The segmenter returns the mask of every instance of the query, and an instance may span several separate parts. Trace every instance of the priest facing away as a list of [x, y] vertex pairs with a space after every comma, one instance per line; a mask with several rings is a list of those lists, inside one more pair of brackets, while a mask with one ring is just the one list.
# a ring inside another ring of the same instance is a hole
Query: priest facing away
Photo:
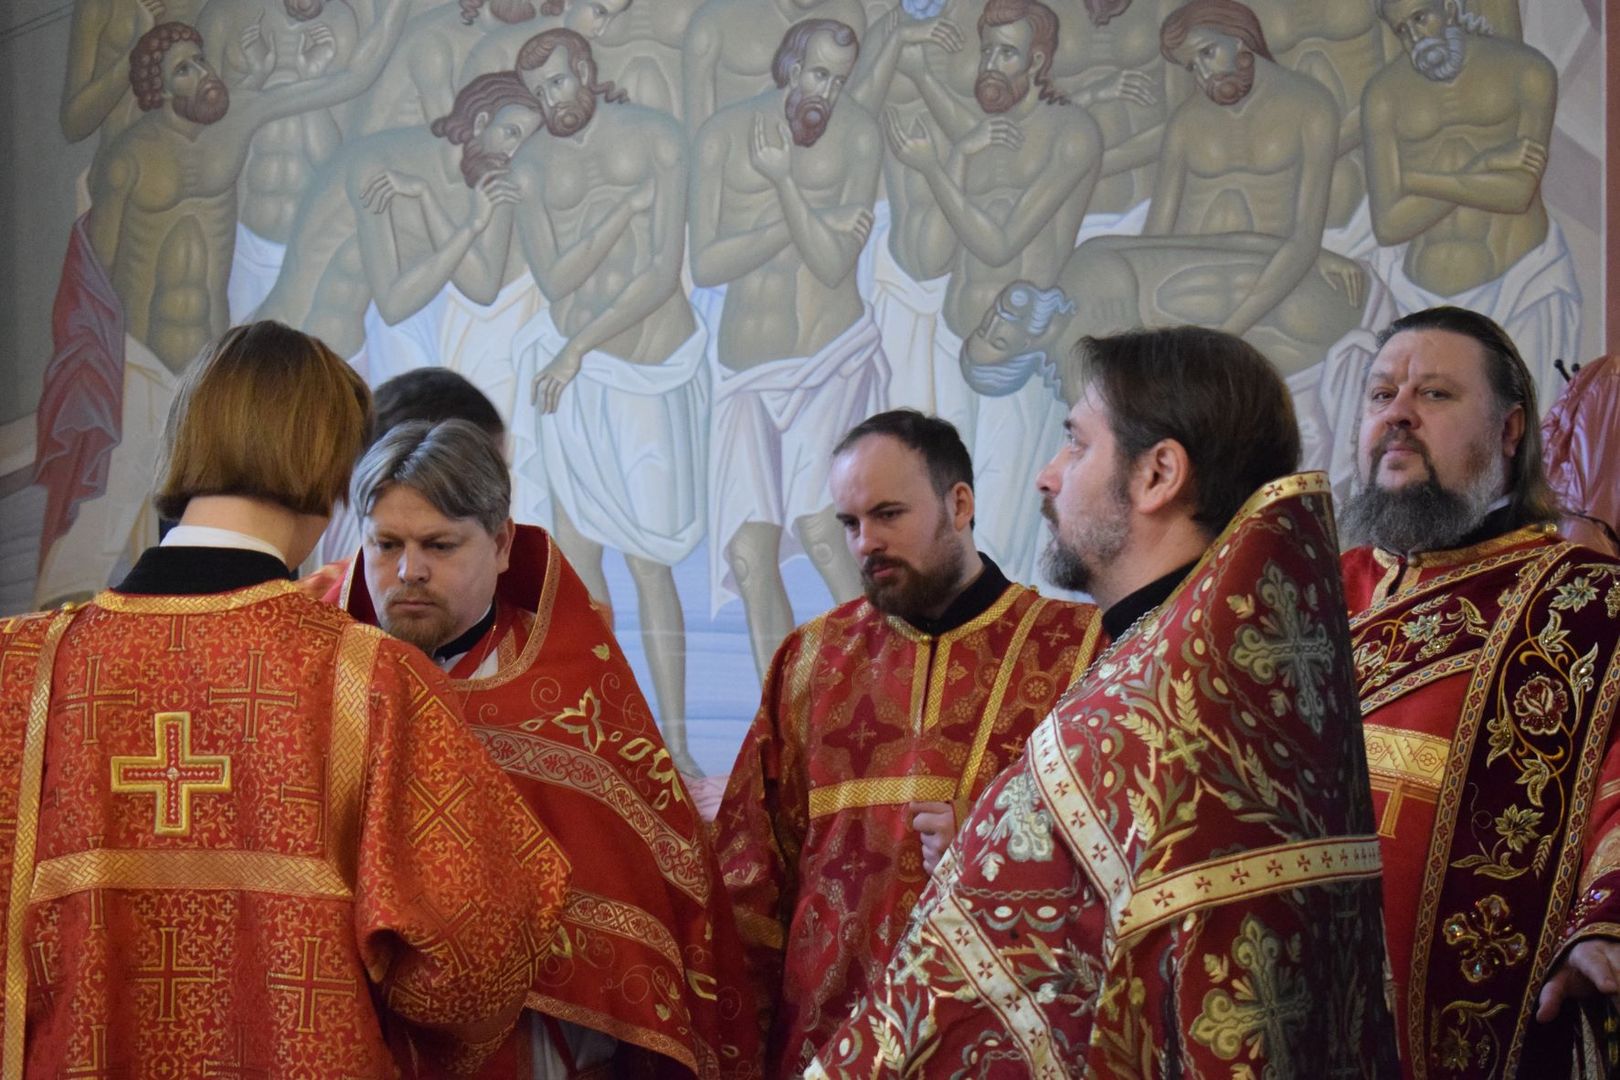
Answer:
[[361, 380], [321, 342], [273, 322], [232, 328], [187, 371], [167, 426], [155, 505], [180, 523], [115, 586], [81, 606], [0, 621], [0, 918], [4, 918], [6, 979], [0, 1069], [3, 1076], [288, 1074], [324, 1076], [454, 1075], [475, 1070], [514, 1024], [542, 946], [552, 937], [570, 869], [560, 850], [467, 730], [442, 674], [418, 652], [299, 592], [288, 578], [320, 536], [360, 446], [371, 398]]

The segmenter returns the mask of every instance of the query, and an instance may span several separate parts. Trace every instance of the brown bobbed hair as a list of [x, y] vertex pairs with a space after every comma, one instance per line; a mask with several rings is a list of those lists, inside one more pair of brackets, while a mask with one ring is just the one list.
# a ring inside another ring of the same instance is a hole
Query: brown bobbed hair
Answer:
[[1174, 55], [1194, 28], [1205, 28], [1238, 39], [1251, 53], [1273, 61], [1260, 22], [1251, 9], [1236, 0], [1192, 0], [1167, 16], [1161, 25], [1160, 38], [1161, 54], [1168, 63], [1178, 67], [1183, 66]]
[[231, 494], [262, 499], [301, 514], [326, 515], [346, 494], [351, 469], [363, 445], [371, 407], [370, 391], [357, 373], [320, 340], [277, 322], [263, 321], [234, 327], [202, 352], [185, 373], [169, 413], [153, 503], [159, 513], [174, 520], [182, 516], [191, 497]]
[[179, 42], [188, 41], [203, 47], [203, 39], [199, 31], [187, 24], [175, 20], [156, 25], [142, 35], [131, 50], [129, 61], [129, 82], [138, 107], [144, 112], [159, 108], [163, 104], [164, 85], [162, 62], [169, 49]]
[[1102, 338], [1085, 337], [1075, 347], [1072, 358], [1078, 394], [1094, 388], [1106, 413], [1124, 465], [1163, 440], [1172, 439], [1184, 448], [1191, 464], [1193, 518], [1211, 538], [1221, 532], [1255, 489], [1298, 468], [1301, 444], [1291, 397], [1281, 377], [1261, 353], [1238, 337], [1212, 329], [1185, 326], [1132, 331]]
[[1379, 333], [1375, 342], [1380, 351], [1391, 338], [1404, 331], [1439, 330], [1466, 336], [1479, 345], [1498, 410], [1498, 419], [1502, 421], [1515, 406], [1524, 409], [1524, 432], [1509, 467], [1510, 529], [1532, 524], [1556, 521], [1560, 515], [1559, 503], [1546, 477], [1540, 419], [1533, 377], [1512, 339], [1498, 323], [1481, 313], [1455, 306], [1441, 306], [1417, 311], [1398, 318]]

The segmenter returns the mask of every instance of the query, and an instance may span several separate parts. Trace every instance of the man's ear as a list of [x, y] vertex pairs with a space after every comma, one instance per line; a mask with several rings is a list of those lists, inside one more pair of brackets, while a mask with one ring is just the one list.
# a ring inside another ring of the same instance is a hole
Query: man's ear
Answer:
[[487, 111], [479, 111], [474, 117], [472, 127], [472, 133], [474, 137], [480, 136], [492, 118], [491, 114]]
[[497, 551], [496, 555], [498, 567], [498, 573], [503, 573], [509, 568], [511, 551], [515, 535], [515, 523], [509, 515], [499, 531], [495, 536]]
[[1501, 435], [1503, 453], [1510, 460], [1517, 456], [1526, 428], [1526, 415], [1523, 405], [1515, 405], [1504, 418]]
[[975, 515], [975, 498], [973, 490], [966, 482], [958, 481], [947, 495], [947, 501], [954, 528], [958, 531], [970, 527]]
[[1137, 512], [1146, 515], [1157, 513], [1173, 505], [1182, 498], [1190, 496], [1193, 490], [1190, 459], [1183, 445], [1174, 439], [1165, 438], [1141, 453], [1132, 464], [1130, 489], [1133, 507]]
[[1029, 69], [1032, 81], [1034, 73], [1040, 71], [1046, 61], [1046, 55], [1044, 50], [1032, 50], [1030, 54], [1030, 62]]

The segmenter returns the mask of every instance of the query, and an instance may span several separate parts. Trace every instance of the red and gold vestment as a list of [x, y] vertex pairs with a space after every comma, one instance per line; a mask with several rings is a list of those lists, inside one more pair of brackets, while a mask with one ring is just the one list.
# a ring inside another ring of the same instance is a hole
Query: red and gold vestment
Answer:
[[1378, 868], [1325, 475], [1312, 472], [1269, 483], [1250, 499], [1169, 598], [1121, 639], [1035, 730], [1022, 757], [987, 788], [948, 850], [885, 974], [823, 1044], [808, 1077], [972, 1076], [977, 1078], [1394, 1076], [1398, 1069], [1383, 988]]
[[777, 651], [766, 680], [761, 708], [742, 746], [715, 824], [716, 843], [761, 995], [774, 1011], [767, 1055], [767, 1075], [795, 1075], [884, 965], [928, 879], [907, 807], [911, 801], [954, 802], [960, 818], [984, 786], [1018, 753], [1031, 730], [1091, 659], [1101, 624], [1095, 607], [1049, 600], [1023, 586], [1007, 584], [980, 614], [935, 638], [859, 599], [836, 608], [795, 630]]
[[4, 1076], [394, 1076], [398, 1060], [441, 1076], [477, 1066], [508, 1027], [561, 908], [568, 863], [464, 728], [442, 675], [415, 651], [299, 593], [289, 581], [273, 581], [214, 595], [150, 596], [105, 592], [83, 609], [0, 621], [0, 878], [10, 887], [0, 903], [5, 923]]
[[1352, 550], [1343, 559], [1357, 679], [1383, 853], [1388, 940], [1403, 1061], [1410, 1077], [1508, 1077], [1528, 1068], [1555, 1069], [1586, 1042], [1576, 1008], [1547, 1026], [1533, 1020], [1540, 989], [1551, 969], [1572, 944], [1587, 936], [1620, 937], [1620, 755], [1614, 748], [1613, 718], [1620, 689], [1620, 561], [1556, 539], [1548, 528], [1533, 525], [1473, 546], [1400, 558], [1372, 547]]
[[[581, 580], [543, 529], [518, 525], [508, 570], [497, 581], [495, 624], [451, 669], [452, 683], [474, 735], [572, 857], [574, 868], [558, 937], [542, 962], [526, 1004], [538, 1012], [610, 1035], [622, 1043], [612, 1065], [613, 1075], [691, 1075], [703, 1078], [756, 1076], [760, 1065], [753, 1002], [741, 948], [706, 829], [683, 785], [628, 663]], [[359, 619], [376, 620], [366, 588], [363, 551], [349, 570], [341, 601]], [[498, 1075], [529, 1075], [521, 1031], [497, 1056]]]

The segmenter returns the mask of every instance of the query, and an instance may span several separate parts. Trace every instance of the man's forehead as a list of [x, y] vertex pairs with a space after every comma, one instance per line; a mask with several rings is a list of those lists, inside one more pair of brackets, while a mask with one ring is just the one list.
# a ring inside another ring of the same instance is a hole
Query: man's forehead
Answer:
[[820, 31], [812, 36], [806, 48], [803, 64], [805, 68], [823, 67], [835, 70], [842, 68], [852, 68], [855, 60], [855, 49], [853, 45], [838, 45], [831, 31]]
[[167, 49], [162, 59], [162, 64], [166, 70], [171, 70], [185, 60], [202, 57], [203, 49], [201, 45], [188, 39], [176, 42]]
[[1370, 371], [1372, 377], [1391, 379], [1407, 379], [1441, 376], [1461, 382], [1487, 382], [1485, 349], [1479, 342], [1466, 335], [1438, 328], [1403, 331], [1392, 336], [1374, 358]]
[[1423, 13], [1445, 14], [1445, 3], [1441, 0], [1387, 0], [1381, 6], [1381, 12], [1385, 20], [1393, 24], [1402, 22], [1416, 14]]
[[1012, 45], [1021, 51], [1027, 48], [1033, 39], [1034, 31], [1033, 25], [1026, 19], [1018, 19], [1010, 23], [985, 27], [981, 33], [981, 40], [987, 43], [1006, 44]]
[[536, 78], [547, 78], [570, 71], [568, 50], [564, 47], [557, 47], [534, 72]]
[[414, 538], [446, 533], [461, 533], [470, 530], [483, 530], [483, 525], [474, 517], [450, 517], [419, 491], [405, 483], [392, 483], [379, 492], [365, 518], [366, 527], [376, 532], [407, 538]]

